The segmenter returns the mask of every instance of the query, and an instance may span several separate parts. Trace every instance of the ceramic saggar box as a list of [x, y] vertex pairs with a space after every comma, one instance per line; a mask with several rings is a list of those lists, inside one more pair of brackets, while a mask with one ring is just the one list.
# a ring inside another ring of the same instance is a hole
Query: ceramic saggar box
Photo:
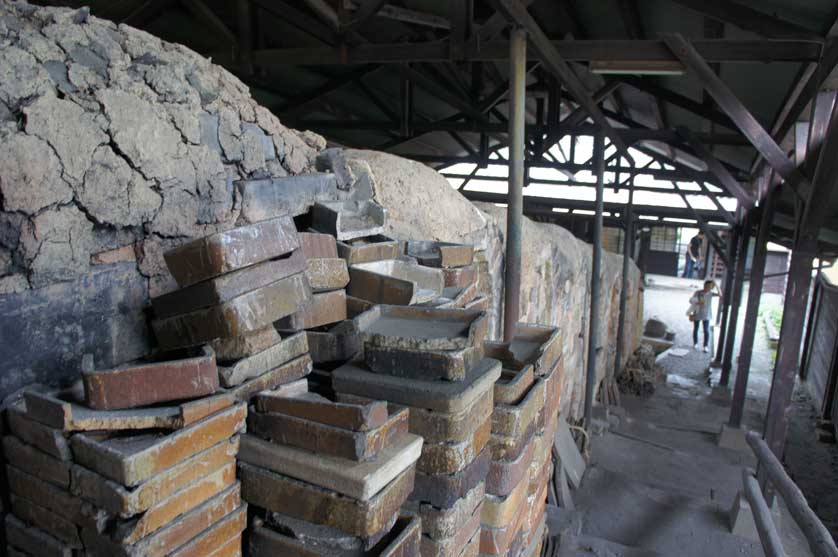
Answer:
[[358, 238], [378, 235], [382, 233], [387, 211], [376, 203], [369, 201], [336, 201], [315, 203], [312, 210], [312, 228], [317, 231], [331, 234], [341, 241], [346, 241]]
[[430, 301], [440, 296], [443, 289], [443, 277], [441, 271], [397, 260], [387, 260], [350, 266], [350, 282], [346, 292], [351, 296], [379, 304], [412, 305]]

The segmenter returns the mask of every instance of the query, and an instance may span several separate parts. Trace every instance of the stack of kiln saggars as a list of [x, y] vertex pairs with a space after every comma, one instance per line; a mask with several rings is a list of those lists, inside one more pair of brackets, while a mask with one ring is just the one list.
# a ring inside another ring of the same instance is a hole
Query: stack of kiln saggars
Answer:
[[299, 232], [300, 251], [306, 262], [305, 276], [313, 293], [311, 302], [293, 314], [277, 322], [276, 327], [282, 331], [328, 330], [329, 326], [347, 319], [345, 288], [349, 281], [349, 276], [346, 261], [338, 257], [335, 237], [329, 234], [313, 232]]
[[408, 433], [408, 409], [390, 411], [386, 402], [363, 400], [338, 403], [308, 391], [307, 382], [303, 380], [258, 395], [248, 417], [248, 433], [242, 437], [242, 447], [239, 457], [239, 473], [244, 498], [256, 515], [249, 537], [250, 557], [305, 557], [322, 556], [419, 557], [420, 530], [418, 518], [401, 514], [401, 507], [414, 486], [415, 466], [422, 449], [422, 438]]
[[477, 264], [474, 260], [474, 251], [473, 246], [446, 242], [430, 241], [407, 241], [404, 245], [404, 255], [414, 260], [420, 265], [440, 269], [443, 277], [443, 288], [439, 297], [422, 305], [434, 307], [450, 307], [480, 310], [488, 309], [488, 297], [478, 295], [478, 269]]
[[539, 555], [545, 527], [545, 504], [552, 463], [551, 453], [558, 420], [562, 376], [560, 336], [557, 328], [520, 323], [511, 343], [484, 342], [485, 355], [503, 362], [501, 377], [495, 384], [490, 447], [492, 456], [482, 517], [481, 553], [487, 555], [505, 555], [527, 557]]
[[[333, 362], [343, 362], [351, 358], [357, 350], [358, 342], [352, 322], [347, 319], [347, 301], [344, 289], [349, 281], [347, 262], [343, 258], [339, 258], [335, 237], [329, 234], [313, 232], [299, 232], [300, 249], [307, 261], [306, 275], [313, 292], [313, 303], [293, 315], [276, 323], [280, 329], [297, 330], [305, 329], [310, 354], [315, 365], [328, 365]], [[315, 370], [313, 380], [319, 380], [321, 375], [320, 370]]]
[[211, 555], [217, 557], [241, 555], [241, 534], [246, 524], [246, 505], [242, 502], [235, 472], [235, 460], [239, 445], [238, 433], [245, 428], [246, 407], [225, 394], [216, 395], [219, 385], [215, 359], [207, 346], [180, 354], [168, 354], [161, 359], [104, 370], [92, 370], [92, 358], [84, 357], [83, 383], [62, 391], [30, 389], [6, 412], [9, 435], [3, 439], [12, 512], [5, 521], [9, 556], [178, 556]]
[[500, 362], [483, 358], [483, 344], [487, 331], [488, 321], [484, 312], [466, 310], [377, 305], [355, 319], [362, 334], [364, 360], [346, 364], [333, 372], [333, 385], [339, 400], [359, 396], [388, 400], [395, 408], [410, 407], [410, 432], [422, 436], [425, 442], [417, 466], [415, 487], [406, 508], [419, 514], [422, 521], [422, 557], [441, 557], [476, 556], [479, 550], [481, 513], [490, 458], [487, 446], [490, 437], [494, 382], [501, 376]]
[[311, 302], [311, 293], [306, 274], [306, 259], [299, 247], [299, 237], [291, 217], [278, 217], [193, 241], [164, 254], [166, 262], [180, 289], [152, 300], [155, 318], [152, 324], [159, 344], [166, 349], [210, 342], [220, 363], [219, 375], [222, 386], [238, 401], [247, 401], [258, 392], [297, 380], [309, 374], [312, 368], [305, 332], [295, 332], [280, 336], [273, 323], [294, 314]]

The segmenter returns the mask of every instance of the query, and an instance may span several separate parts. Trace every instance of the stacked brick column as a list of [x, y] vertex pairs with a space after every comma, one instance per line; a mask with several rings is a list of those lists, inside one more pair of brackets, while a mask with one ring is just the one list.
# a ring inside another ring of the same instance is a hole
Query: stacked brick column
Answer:
[[242, 502], [234, 468], [240, 433], [245, 427], [246, 407], [225, 394], [218, 395], [218, 374], [213, 353], [206, 347], [177, 360], [150, 362], [108, 370], [88, 370], [83, 373], [84, 387], [59, 391], [28, 390], [6, 413], [9, 434], [3, 441], [13, 513], [6, 520], [7, 541], [11, 555], [88, 555], [92, 556], [239, 555], [246, 518], [246, 505]]
[[239, 466], [244, 496], [257, 516], [250, 537], [250, 556], [255, 557], [282, 556], [293, 557], [341, 554], [418, 556], [420, 531], [418, 519], [401, 514], [400, 508], [414, 487], [415, 465], [421, 451], [422, 438], [408, 433], [408, 410], [388, 411], [387, 403], [376, 401], [357, 401], [338, 403], [308, 391], [304, 380], [273, 392], [264, 392], [255, 398], [255, 408], [248, 417], [248, 434], [243, 437]]
[[279, 217], [193, 241], [166, 253], [165, 261], [182, 289], [151, 300], [156, 318], [152, 323], [159, 345], [169, 349], [211, 341], [222, 364], [218, 369], [221, 383], [236, 400], [246, 401], [263, 389], [270, 389], [306, 376], [312, 369], [305, 333], [291, 333], [280, 336], [273, 323], [294, 314], [311, 302], [311, 290], [305, 273], [307, 264], [293, 220], [289, 217]]
[[485, 348], [486, 355], [501, 361], [503, 365], [502, 377], [495, 385], [495, 400], [491, 442], [492, 458], [483, 513], [481, 553], [487, 555], [505, 555], [527, 557], [539, 554], [544, 527], [544, 510], [552, 463], [551, 452], [557, 421], [561, 379], [559, 333], [557, 329], [519, 323], [519, 331], [511, 343], [486, 342]]
[[364, 341], [364, 360], [342, 366], [333, 372], [333, 385], [339, 396], [358, 395], [387, 400], [398, 407], [410, 407], [410, 431], [423, 437], [425, 441], [417, 466], [416, 481], [407, 508], [419, 514], [422, 520], [422, 536], [421, 553], [423, 557], [476, 556], [480, 541], [480, 519], [490, 454], [486, 446], [490, 437], [493, 386], [500, 373], [500, 364], [496, 361], [482, 358], [487, 322], [485, 313], [458, 309], [436, 309], [396, 306], [376, 306], [356, 319]]

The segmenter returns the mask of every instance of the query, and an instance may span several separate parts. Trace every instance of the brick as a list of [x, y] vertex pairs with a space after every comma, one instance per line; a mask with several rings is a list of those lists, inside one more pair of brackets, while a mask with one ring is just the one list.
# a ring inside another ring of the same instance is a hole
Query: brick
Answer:
[[126, 486], [135, 486], [157, 474], [243, 430], [247, 411], [246, 405], [238, 404], [168, 435], [150, 434], [116, 437], [81, 434], [72, 437], [71, 442], [76, 462]]
[[335, 258], [339, 257], [336, 243], [336, 239], [333, 235], [329, 234], [313, 232], [299, 232], [298, 236], [300, 244], [300, 249], [306, 259], [325, 258]]
[[10, 432], [25, 442], [58, 459], [68, 461], [72, 459], [72, 452], [65, 434], [61, 429], [50, 427], [27, 417], [25, 406], [21, 402], [6, 408], [6, 422]]
[[451, 507], [461, 498], [479, 484], [485, 481], [489, 466], [490, 455], [488, 450], [484, 450], [469, 466], [455, 474], [447, 475], [429, 475], [417, 471], [414, 489], [410, 496], [412, 500], [429, 503], [436, 507], [446, 509]]
[[312, 208], [312, 228], [320, 232], [328, 233], [336, 237], [339, 241], [344, 241], [381, 234], [386, 217], [386, 210], [381, 206], [371, 201], [326, 201], [315, 203]]
[[193, 539], [215, 523], [242, 507], [240, 485], [237, 483], [206, 502], [171, 522], [165, 527], [131, 545], [123, 545], [115, 543], [101, 534], [83, 530], [82, 535], [86, 549], [92, 557], [163, 557]]
[[458, 413], [445, 413], [416, 408], [411, 408], [409, 431], [425, 438], [427, 443], [459, 442], [467, 439], [469, 435], [474, 429], [474, 424], [480, 423], [492, 414], [493, 400], [491, 389], [487, 389], [468, 410]]
[[421, 520], [414, 516], [407, 515], [403, 515], [398, 518], [388, 537], [393, 539], [387, 539], [379, 545], [385, 545], [378, 553], [379, 557], [420, 557]]
[[479, 533], [477, 533], [468, 543], [462, 550], [458, 557], [479, 557]]
[[371, 371], [396, 376], [429, 381], [434, 380], [464, 381], [468, 372], [483, 358], [483, 351], [481, 346], [475, 346], [457, 350], [416, 350], [369, 345], [364, 348], [364, 359]]
[[492, 460], [501, 461], [514, 461], [522, 454], [528, 442], [536, 430], [536, 423], [534, 420], [520, 435], [514, 436], [506, 436], [493, 433], [492, 434], [488, 445], [492, 455]]
[[412, 257], [415, 257], [420, 264], [428, 266], [450, 268], [463, 267], [471, 264], [473, 260], [474, 247], [470, 245], [458, 244], [448, 242], [430, 241], [408, 241], [405, 245], [405, 254]]
[[464, 288], [470, 285], [477, 285], [477, 268], [475, 264], [468, 265], [456, 268], [447, 268], [443, 269], [443, 278], [445, 287], [455, 287]]
[[510, 344], [510, 348], [516, 360], [524, 364], [531, 363], [535, 366], [535, 375], [540, 376], [546, 374], [552, 369], [562, 354], [563, 346], [561, 339], [560, 329], [541, 325], [526, 323], [518, 323], [516, 334]]
[[218, 374], [224, 387], [233, 387], [241, 384], [245, 381], [259, 376], [303, 355], [308, 352], [307, 336], [303, 333], [299, 333], [288, 336], [265, 350], [226, 366], [218, 366]]
[[539, 378], [533, 384], [523, 399], [515, 405], [501, 404], [496, 404], [492, 416], [492, 432], [497, 435], [512, 437], [521, 437], [537, 419], [544, 406], [545, 398], [545, 382]]
[[235, 182], [242, 196], [241, 216], [249, 222], [256, 222], [284, 215], [298, 216], [306, 213], [317, 200], [333, 199], [337, 193], [337, 182], [333, 174], [312, 173], [303, 175], [254, 180], [243, 180]]
[[161, 346], [169, 348], [199, 344], [218, 338], [242, 336], [244, 333], [262, 328], [294, 312], [311, 298], [310, 290], [303, 273], [276, 281], [269, 285], [249, 292], [216, 306], [166, 318], [153, 320], [152, 325], [157, 339]]
[[441, 412], [454, 413], [462, 412], [468, 409], [488, 390], [492, 390], [494, 383], [500, 375], [500, 363], [494, 360], [484, 359], [476, 367], [471, 370], [465, 380], [460, 382], [426, 381], [396, 377], [370, 372], [359, 364], [349, 363], [335, 370], [332, 375], [334, 389], [338, 391], [385, 400], [399, 404]]
[[312, 372], [313, 367], [311, 359], [308, 355], [303, 355], [262, 375], [244, 382], [240, 385], [227, 391], [234, 399], [240, 402], [247, 401], [263, 390], [271, 390], [286, 384], [298, 381], [307, 376]]
[[236, 466], [234, 462], [229, 462], [220, 468], [198, 479], [147, 510], [141, 516], [116, 525], [112, 534], [113, 540], [122, 544], [131, 545], [162, 528], [180, 516], [201, 505], [234, 484], [236, 480]]
[[133, 408], [177, 400], [197, 398], [215, 393], [219, 387], [215, 356], [210, 347], [205, 346], [201, 350], [182, 358], [161, 361], [124, 365], [113, 369], [89, 371], [82, 372], [86, 404], [92, 408], [100, 410], [109, 410]]
[[135, 247], [134, 243], [120, 247], [90, 255], [90, 265], [104, 265], [122, 262], [132, 262], [136, 261]]
[[15, 437], [6, 435], [3, 439], [3, 448], [5, 461], [14, 465], [43, 480], [47, 481], [65, 489], [69, 488], [70, 482], [70, 471], [71, 463], [58, 459], [31, 446], [24, 443]]
[[477, 509], [465, 523], [462, 528], [449, 538], [434, 539], [424, 534], [421, 539], [421, 551], [422, 557], [458, 557], [471, 539], [480, 534], [481, 525], [479, 508]]
[[333, 527], [315, 524], [294, 518], [285, 514], [269, 511], [266, 515], [266, 524], [272, 528], [285, 533], [289, 536], [300, 542], [308, 549], [312, 549], [320, 553], [346, 555], [366, 555], [370, 553], [374, 553], [373, 548], [383, 540], [394, 526], [398, 517], [398, 512], [384, 522], [380, 530], [369, 537], [357, 537]]
[[383, 235], [373, 236], [337, 243], [337, 250], [340, 257], [346, 260], [347, 264], [350, 265], [385, 260], [396, 259], [400, 254], [400, 247], [399, 242]]
[[482, 525], [495, 528], [499, 528], [512, 524], [519, 511], [526, 502], [526, 497], [529, 484], [528, 478], [522, 478], [509, 495], [504, 497], [492, 495], [487, 493], [485, 498], [481, 516]]
[[216, 550], [210, 553], [207, 557], [242, 557], [243, 545], [243, 536], [241, 533], [227, 541], [222, 543]]
[[534, 434], [521, 454], [517, 459], [510, 461], [497, 461], [493, 460], [490, 465], [489, 471], [486, 482], [486, 492], [493, 495], [500, 496], [505, 496], [509, 495], [522, 479], [528, 476], [535, 452], [536, 444], [536, 437]]
[[347, 294], [379, 304], [390, 304], [405, 306], [428, 302], [440, 296], [443, 288], [443, 279], [440, 271], [400, 260], [385, 260], [352, 265], [349, 269], [350, 282], [347, 288]]
[[294, 313], [276, 322], [276, 327], [281, 330], [300, 330], [319, 327], [345, 320], [347, 316], [346, 295], [344, 290], [335, 290], [333, 291], [313, 294], [309, 303]]
[[344, 259], [336, 258], [313, 258], [308, 260], [305, 274], [309, 281], [310, 287], [314, 293], [326, 292], [328, 291], [345, 288], [349, 281], [349, 274], [347, 265]]
[[300, 249], [296, 249], [290, 254], [246, 267], [242, 269], [224, 274], [160, 296], [152, 298], [152, 307], [156, 318], [163, 318], [221, 304], [253, 290], [265, 287], [281, 279], [304, 272], [306, 268], [306, 260]]
[[212, 340], [211, 345], [215, 352], [218, 362], [227, 363], [242, 359], [263, 351], [278, 343], [282, 340], [280, 335], [271, 322], [271, 324], [251, 332], [247, 332], [239, 336], [235, 337]]
[[39, 479], [11, 465], [6, 465], [6, 474], [9, 490], [12, 494], [37, 504], [75, 524], [93, 529], [103, 529], [107, 517], [104, 513], [66, 491], [54, 485]]
[[[412, 466], [368, 501], [360, 501], [244, 463], [239, 462], [239, 472], [245, 500], [254, 505], [273, 511], [285, 513], [298, 519], [337, 528], [351, 535], [365, 537], [377, 534], [398, 510], [414, 487], [414, 471]], [[287, 501], [295, 501], [295, 505], [289, 505]]]
[[454, 287], [444, 288], [443, 295], [451, 297], [453, 303], [453, 307], [458, 308], [464, 308], [478, 296], [478, 291], [476, 283], [473, 283], [463, 288]]
[[79, 549], [83, 547], [78, 531], [78, 526], [63, 516], [27, 499], [11, 494], [11, 511], [20, 520], [41, 530], [61, 543], [73, 549]]
[[337, 323], [326, 331], [310, 330], [306, 332], [309, 346], [309, 352], [315, 365], [319, 363], [344, 362], [354, 358], [362, 349], [360, 333], [352, 320], [346, 320]]
[[363, 404], [352, 404], [333, 402], [323, 397], [310, 393], [296, 397], [283, 396], [269, 391], [259, 394], [256, 400], [256, 407], [258, 411], [267, 413], [274, 412], [283, 414], [353, 431], [369, 431], [384, 425], [388, 418], [387, 402], [381, 401], [373, 401]]
[[209, 527], [203, 532], [185, 544], [168, 554], [171, 557], [206, 556], [216, 555], [216, 550], [224, 546], [228, 541], [237, 539], [241, 543], [241, 534], [247, 526], [247, 504], [243, 505]]
[[425, 444], [417, 466], [417, 470], [427, 474], [453, 474], [467, 467], [485, 447], [491, 434], [491, 420], [487, 419], [476, 429], [469, 439], [459, 443]]
[[353, 319], [359, 315], [364, 313], [376, 305], [373, 303], [347, 294], [346, 298], [347, 302], [347, 314], [348, 318]]
[[485, 296], [478, 296], [473, 300], [465, 304], [462, 308], [471, 311], [488, 311], [490, 307], [490, 299]]
[[459, 309], [444, 309], [378, 305], [355, 319], [367, 345], [414, 350], [458, 350], [483, 344], [488, 331], [488, 320], [485, 313], [468, 311]]
[[522, 530], [527, 514], [527, 506], [523, 504], [514, 509], [514, 514], [507, 523], [494, 527], [486, 524], [482, 524], [480, 535], [480, 554], [504, 556], [514, 554], [511, 550], [517, 539], [517, 545], [521, 546], [523, 541]]
[[5, 521], [6, 541], [9, 545], [34, 556], [43, 557], [72, 557], [74, 550], [38, 528], [27, 526], [12, 515], [6, 515]]
[[307, 377], [292, 382], [281, 385], [270, 391], [263, 391], [258, 394], [271, 394], [272, 396], [287, 397], [296, 397], [309, 393]]
[[[513, 370], [503, 367], [500, 379], [495, 383], [494, 390], [494, 399], [496, 404], [518, 404], [528, 391], [534, 380], [534, 365], [528, 365], [519, 370]], [[487, 357], [503, 360], [497, 357], [496, 352], [487, 349]]]
[[[363, 549], [347, 550], [337, 553], [327, 553], [315, 544], [304, 542], [293, 537], [282, 534], [266, 526], [253, 526], [250, 530], [250, 543], [248, 555], [252, 557], [274, 557], [280, 555], [284, 557], [320, 557], [325, 554], [330, 555], [344, 555], [351, 556], [368, 554]], [[419, 525], [413, 522], [408, 530], [400, 529], [395, 537], [393, 532], [388, 533], [381, 542], [377, 544], [369, 551], [369, 555], [377, 555], [381, 557], [419, 557], [419, 542], [417, 534], [420, 532]], [[397, 520], [396, 529], [400, 525]]]
[[162, 502], [187, 486], [234, 463], [240, 444], [239, 437], [235, 436], [183, 460], [173, 467], [148, 479], [132, 489], [127, 488], [92, 471], [77, 465], [72, 468], [72, 493], [115, 515], [127, 518], [146, 511]]
[[73, 392], [66, 390], [49, 392], [25, 391], [24, 396], [26, 403], [26, 416], [43, 424], [66, 432], [77, 431], [135, 430], [156, 429], [179, 429], [203, 418], [210, 413], [231, 404], [230, 400], [225, 396], [210, 397], [180, 404], [176, 406], [167, 406], [120, 410], [94, 410], [73, 402], [77, 397]]
[[164, 258], [171, 274], [182, 288], [210, 278], [281, 256], [292, 251], [298, 247], [297, 232], [291, 217], [280, 217], [214, 234], [195, 240], [164, 253]]
[[547, 528], [545, 518], [543, 518], [540, 524], [532, 535], [528, 546], [522, 550], [521, 557], [536, 557], [542, 554], [542, 548], [547, 532]]
[[252, 413], [248, 418], [248, 432], [273, 442], [296, 447], [320, 454], [357, 461], [364, 461], [374, 459], [383, 448], [391, 446], [395, 440], [408, 432], [408, 410], [402, 410], [391, 415], [383, 425], [368, 431], [356, 432], [278, 413]]
[[464, 527], [466, 523], [476, 512], [479, 516], [485, 493], [484, 489], [485, 485], [482, 481], [467, 493], [463, 498], [459, 499], [449, 509], [439, 509], [430, 504], [408, 500], [405, 504], [405, 509], [418, 515], [421, 519], [423, 533], [433, 539], [439, 540], [452, 537]]
[[375, 460], [364, 462], [355, 462], [265, 441], [251, 435], [243, 435], [242, 448], [238, 458], [241, 461], [360, 500], [368, 500], [416, 463], [421, 453], [422, 441], [420, 437], [410, 434], [405, 434], [394, 441], [392, 445], [383, 449]]

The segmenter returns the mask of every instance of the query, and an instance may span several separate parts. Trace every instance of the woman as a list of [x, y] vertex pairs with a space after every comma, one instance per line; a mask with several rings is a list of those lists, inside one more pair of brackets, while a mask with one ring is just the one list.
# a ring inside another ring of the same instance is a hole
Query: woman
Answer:
[[690, 299], [690, 318], [693, 322], [693, 333], [694, 349], [699, 350], [698, 338], [699, 324], [702, 323], [704, 337], [703, 350], [705, 353], [709, 351], [708, 347], [710, 334], [709, 328], [709, 324], [712, 319], [712, 297], [721, 293], [713, 280], [704, 281], [704, 286], [702, 290], [696, 291]]

